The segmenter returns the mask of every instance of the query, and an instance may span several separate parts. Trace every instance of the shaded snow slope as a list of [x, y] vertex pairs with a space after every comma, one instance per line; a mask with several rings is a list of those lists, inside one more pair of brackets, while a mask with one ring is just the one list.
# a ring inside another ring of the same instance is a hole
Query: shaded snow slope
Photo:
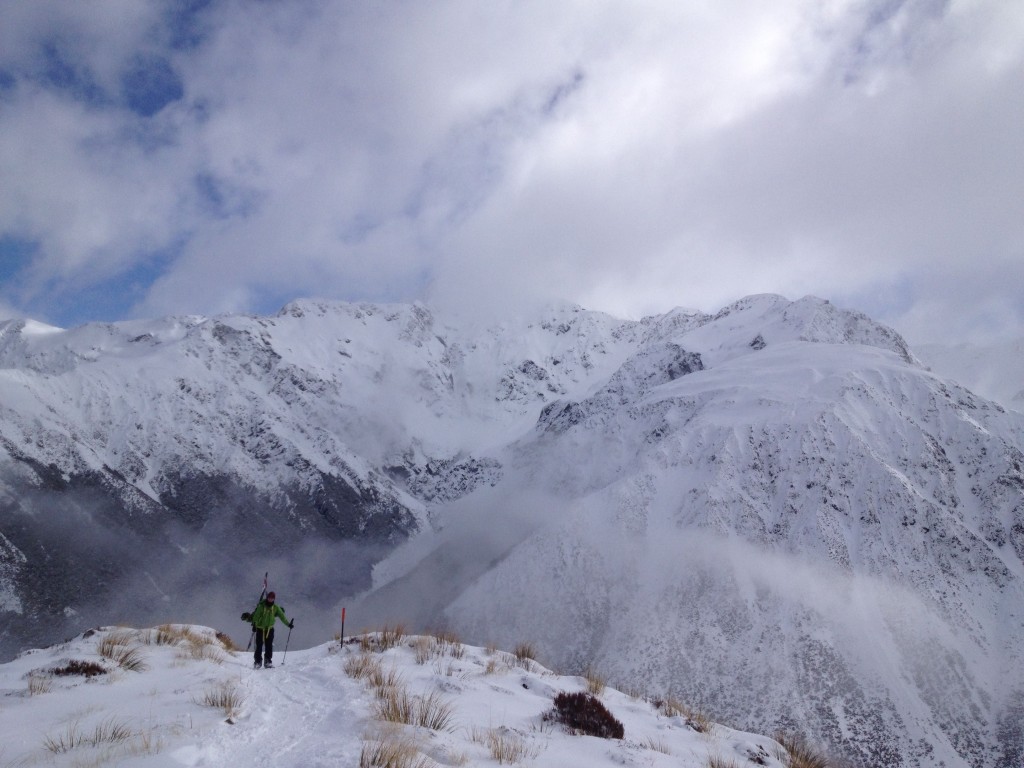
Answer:
[[[274, 670], [252, 670], [250, 653], [225, 651], [208, 628], [177, 625], [159, 630], [102, 629], [55, 647], [26, 654], [0, 667], [0, 761], [5, 765], [197, 766], [260, 765], [301, 768], [360, 765], [360, 754], [380, 744], [405, 744], [423, 766], [524, 764], [544, 768], [598, 768], [616, 766], [706, 768], [709, 758], [780, 768], [780, 748], [771, 738], [735, 731], [606, 687], [599, 697], [624, 728], [623, 740], [573, 734], [543, 719], [557, 693], [587, 691], [587, 680], [557, 675], [534, 661], [519, 662], [510, 654], [427, 637], [406, 637], [389, 650], [361, 650], [359, 642], [322, 644], [303, 651], [277, 652]], [[375, 713], [380, 701], [371, 682], [345, 672], [368, 663], [393, 679], [412, 701], [430, 701], [448, 714], [441, 728], [384, 724]], [[115, 639], [118, 649], [134, 649], [142, 668], [130, 672], [97, 653], [101, 644]], [[74, 662], [97, 664], [105, 673], [92, 676], [52, 674]], [[491, 746], [522, 751], [520, 759], [497, 761]], [[159, 631], [170, 644], [151, 645]], [[93, 743], [98, 735], [118, 735]]]

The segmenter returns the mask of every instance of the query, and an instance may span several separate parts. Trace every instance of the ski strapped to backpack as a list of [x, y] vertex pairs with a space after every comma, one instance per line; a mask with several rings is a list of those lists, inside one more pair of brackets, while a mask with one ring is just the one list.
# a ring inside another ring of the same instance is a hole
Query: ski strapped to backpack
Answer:
[[[257, 608], [267, 595], [268, 577], [269, 572], [265, 572], [263, 582], [261, 595], [257, 601], [256, 608]], [[254, 607], [253, 612], [246, 612], [241, 615], [241, 620], [251, 623], [253, 614], [256, 610]], [[247, 651], [251, 649], [256, 630], [254, 623], [246, 649]]]

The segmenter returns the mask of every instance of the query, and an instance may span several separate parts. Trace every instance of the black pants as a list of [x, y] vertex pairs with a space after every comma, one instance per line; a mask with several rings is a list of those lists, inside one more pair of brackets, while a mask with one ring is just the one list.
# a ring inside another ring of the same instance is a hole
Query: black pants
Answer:
[[[255, 663], [261, 663], [270, 664], [272, 661], [274, 633], [274, 627], [266, 630], [256, 628], [255, 633], [255, 650], [254, 659]], [[264, 645], [265, 647], [265, 656], [264, 653]]]

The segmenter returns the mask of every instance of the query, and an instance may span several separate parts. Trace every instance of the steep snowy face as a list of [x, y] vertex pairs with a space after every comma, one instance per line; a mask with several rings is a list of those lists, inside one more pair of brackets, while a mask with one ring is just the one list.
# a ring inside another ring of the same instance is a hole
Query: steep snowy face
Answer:
[[[822, 300], [754, 295], [711, 315], [678, 310], [634, 323], [564, 305], [486, 329], [444, 322], [423, 306], [295, 302], [273, 316], [186, 317], [59, 330], [20, 320], [0, 324], [0, 609], [4, 653], [100, 623], [165, 621], [171, 606], [208, 625], [239, 613], [257, 575], [268, 569], [289, 588], [292, 611], [333, 622], [335, 603], [373, 585], [361, 609], [434, 626], [441, 615], [479, 642], [535, 640], [548, 658], [569, 669], [593, 663], [610, 675], [696, 700], [717, 716], [760, 731], [804, 728], [863, 765], [1011, 765], [1023, 753], [1024, 488], [1022, 419], [925, 370], [894, 331]], [[297, 646], [320, 641], [312, 620], [295, 631]]]
[[[765, 729], [800, 723], [862, 765], [1014, 765], [1021, 748], [1020, 706], [1024, 698], [1024, 463], [1023, 420], [919, 368], [898, 337], [856, 317], [836, 317], [828, 305], [783, 307], [767, 296], [661, 340], [638, 352], [587, 398], [554, 402], [543, 409], [533, 432], [515, 443], [506, 476], [551, 495], [549, 520], [469, 585], [446, 609], [450, 619], [472, 636], [506, 642], [527, 632], [563, 666], [597, 664], [623, 680], [641, 677], [682, 696], [701, 698], [717, 716]], [[437, 561], [426, 557], [420, 575], [434, 573]]]

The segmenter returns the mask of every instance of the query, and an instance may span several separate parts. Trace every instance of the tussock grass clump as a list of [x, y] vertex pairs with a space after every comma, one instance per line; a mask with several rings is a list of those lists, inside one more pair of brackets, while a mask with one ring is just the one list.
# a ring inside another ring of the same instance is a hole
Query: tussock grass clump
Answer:
[[397, 685], [382, 690], [379, 695], [375, 712], [378, 719], [392, 723], [417, 726], [432, 730], [449, 732], [453, 731], [454, 705], [435, 692], [424, 696], [411, 695], [403, 685]]
[[415, 653], [416, 663], [421, 665], [431, 660], [448, 656], [458, 660], [464, 657], [465, 649], [458, 637], [452, 632], [448, 631], [435, 635], [427, 635], [417, 636], [411, 644]]
[[449, 656], [455, 659], [462, 659], [465, 652], [465, 648], [457, 634], [451, 630], [446, 630], [436, 634], [435, 639], [440, 655], [445, 656]]
[[649, 750], [658, 752], [667, 755], [671, 755], [672, 753], [669, 747], [663, 740], [653, 736], [648, 736], [643, 743], [643, 746]]
[[706, 712], [699, 709], [694, 709], [673, 698], [655, 699], [651, 703], [660, 713], [668, 717], [682, 717], [690, 728], [700, 733], [711, 736], [714, 729], [714, 724]]
[[347, 657], [344, 663], [344, 670], [348, 676], [357, 679], [367, 679], [373, 676], [379, 676], [381, 673], [381, 661], [367, 652], [362, 652], [357, 655]]
[[360, 649], [364, 652], [382, 652], [401, 645], [407, 634], [405, 626], [400, 623], [393, 626], [386, 625], [376, 632], [366, 632], [359, 637]]
[[368, 683], [375, 691], [378, 698], [385, 696], [390, 690], [404, 687], [404, 682], [402, 676], [394, 666], [386, 670], [379, 663], [370, 672], [367, 678]]
[[537, 757], [540, 751], [538, 747], [530, 744], [522, 734], [504, 727], [481, 730], [474, 728], [470, 735], [472, 741], [486, 745], [492, 758], [500, 765], [507, 764], [514, 764]]
[[243, 649], [238, 644], [234, 642], [232, 638], [219, 630], [215, 632], [215, 636], [225, 651], [232, 652], [238, 652]]
[[229, 719], [234, 717], [244, 701], [243, 697], [233, 683], [223, 682], [205, 691], [200, 703], [206, 706], [221, 709]]
[[554, 698], [554, 708], [543, 715], [545, 720], [562, 724], [573, 735], [589, 735], [604, 738], [624, 739], [624, 727], [594, 695], [582, 692], [571, 693], [561, 692]]
[[140, 646], [134, 644], [136, 634], [128, 632], [111, 632], [102, 639], [98, 646], [98, 654], [112, 661], [122, 668], [128, 671], [143, 671], [146, 667]]
[[359, 768], [431, 768], [432, 764], [427, 757], [420, 753], [416, 742], [408, 736], [396, 730], [377, 733], [364, 739], [360, 755]]
[[415, 654], [415, 660], [418, 665], [422, 665], [434, 657], [435, 653], [435, 648], [433, 638], [426, 636], [418, 636], [412, 644]]
[[583, 672], [583, 676], [587, 684], [587, 689], [588, 693], [599, 697], [603, 694], [606, 687], [606, 679], [590, 666]]
[[51, 676], [47, 675], [43, 675], [36, 673], [32, 673], [28, 675], [27, 690], [29, 696], [35, 696], [44, 694], [49, 692], [52, 688], [53, 681]]
[[532, 663], [536, 661], [536, 650], [532, 643], [522, 642], [517, 644], [512, 652], [517, 664], [529, 670]]
[[194, 630], [191, 626], [165, 624], [139, 633], [139, 641], [146, 645], [171, 646], [177, 649], [178, 658], [189, 660], [210, 660], [219, 664], [224, 662], [223, 650], [238, 649], [228, 636], [218, 632], [213, 635]]
[[834, 763], [829, 758], [807, 742], [803, 737], [792, 734], [777, 734], [776, 740], [783, 749], [775, 756], [788, 768], [834, 768]]
[[740, 768], [734, 760], [724, 758], [718, 755], [709, 756], [706, 764], [707, 768]]
[[112, 719], [108, 719], [96, 725], [92, 731], [83, 731], [77, 723], [70, 724], [64, 733], [54, 736], [47, 736], [44, 740], [44, 747], [53, 754], [63, 754], [84, 746], [93, 747], [122, 744], [132, 739], [135, 734], [128, 725]]

